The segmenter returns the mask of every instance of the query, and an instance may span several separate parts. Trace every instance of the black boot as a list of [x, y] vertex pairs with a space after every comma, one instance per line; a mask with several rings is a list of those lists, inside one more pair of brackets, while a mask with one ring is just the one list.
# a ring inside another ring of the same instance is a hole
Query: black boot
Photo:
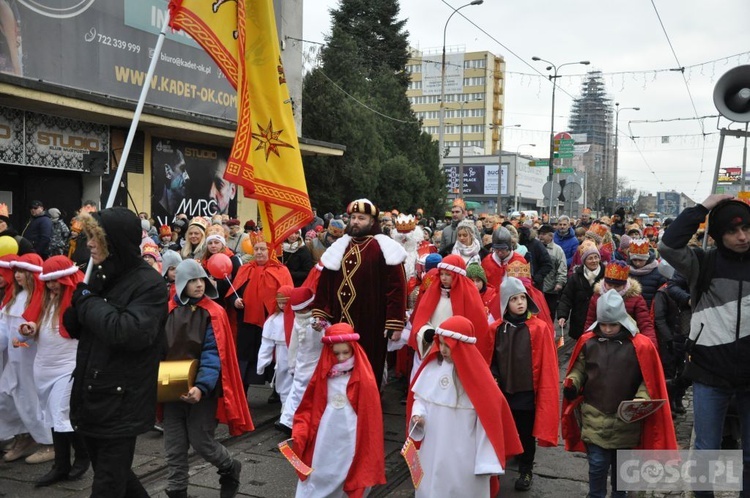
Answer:
[[165, 490], [166, 495], [170, 498], [188, 498], [188, 496], [187, 489], [182, 489], [180, 490]]
[[242, 466], [240, 460], [233, 459], [229, 467], [218, 471], [220, 477], [219, 481], [220, 485], [220, 498], [234, 498], [239, 490], [241, 468]]
[[76, 480], [81, 478], [86, 473], [90, 466], [90, 460], [88, 452], [83, 440], [82, 436], [74, 432], [70, 434], [70, 441], [75, 453], [74, 461], [72, 466], [70, 469], [68, 476], [70, 480]]
[[68, 433], [52, 431], [53, 446], [55, 451], [55, 459], [51, 470], [36, 481], [35, 487], [45, 487], [61, 481], [67, 480], [71, 466], [70, 461], [70, 443]]

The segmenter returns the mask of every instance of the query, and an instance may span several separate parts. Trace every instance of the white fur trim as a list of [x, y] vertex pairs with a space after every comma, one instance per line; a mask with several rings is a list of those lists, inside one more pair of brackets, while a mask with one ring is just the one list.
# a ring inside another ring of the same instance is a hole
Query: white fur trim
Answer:
[[457, 340], [461, 342], [472, 344], [476, 344], [477, 340], [476, 337], [472, 337], [452, 331], [444, 329], [439, 327], [435, 329], [437, 334], [446, 337], [452, 338]]
[[12, 261], [0, 261], [0, 268], [4, 268], [9, 269], [12, 267]]
[[42, 272], [39, 277], [40, 280], [45, 281], [55, 280], [61, 278], [65, 276], [72, 275], [78, 272], [80, 269], [74, 265], [65, 269], [47, 273]]
[[438, 264], [438, 268], [448, 270], [459, 274], [463, 276], [466, 276], [466, 270], [456, 266], [441, 262], [439, 263]]
[[295, 311], [299, 311], [304, 309], [311, 305], [314, 300], [315, 296], [314, 294], [311, 298], [306, 301], [303, 302], [296, 305], [291, 305], [292, 310]]
[[11, 268], [18, 268], [35, 273], [41, 273], [43, 267], [24, 262], [14, 261], [11, 264]]
[[[352, 239], [350, 235], [344, 235], [333, 243], [322, 255], [320, 261], [325, 268], [333, 271], [337, 271], [341, 269], [341, 263]], [[380, 247], [387, 265], [392, 266], [400, 265], [406, 260], [407, 254], [404, 248], [398, 243], [389, 237], [383, 234], [379, 234], [374, 236]]]

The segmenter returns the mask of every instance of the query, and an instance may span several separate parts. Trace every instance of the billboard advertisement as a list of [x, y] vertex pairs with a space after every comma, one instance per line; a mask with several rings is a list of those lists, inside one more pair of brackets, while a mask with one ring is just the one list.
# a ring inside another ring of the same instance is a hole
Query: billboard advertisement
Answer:
[[[489, 195], [496, 196], [498, 192], [498, 185], [500, 185], [502, 195], [508, 195], [508, 164], [503, 164], [502, 167], [496, 165], [464, 165], [464, 196], [468, 197], [473, 196]], [[447, 188], [449, 192], [458, 192], [459, 186], [459, 165], [446, 165]]]
[[229, 153], [229, 149], [195, 144], [174, 140], [153, 137], [152, 142], [152, 188], [151, 211], [153, 217], [160, 224], [169, 224], [177, 214], [185, 214], [189, 217], [200, 216], [209, 218], [216, 214], [227, 214], [231, 217], [236, 217], [238, 186], [223, 179]]
[[[442, 53], [437, 55], [423, 56], [422, 61], [422, 95], [441, 95], [442, 73]], [[464, 57], [464, 53], [446, 54], [445, 75], [445, 83], [444, 92], [446, 95], [463, 93], [463, 79]]]
[[[0, 35], [0, 71], [53, 85], [83, 90], [137, 102], [151, 60], [156, 42], [167, 12], [167, 0], [0, 0], [0, 15], [3, 19], [3, 29]], [[236, 120], [236, 93], [211, 59], [193, 40], [183, 33], [169, 30], [150, 87], [146, 103], [223, 119]], [[11, 28], [5, 26], [15, 26], [15, 34]]]

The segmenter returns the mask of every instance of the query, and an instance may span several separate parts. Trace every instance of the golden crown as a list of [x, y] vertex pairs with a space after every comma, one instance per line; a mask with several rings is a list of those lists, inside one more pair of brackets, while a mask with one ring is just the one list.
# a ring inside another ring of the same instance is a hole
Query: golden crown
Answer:
[[523, 263], [519, 261], [514, 261], [509, 263], [506, 269], [506, 275], [510, 277], [521, 278], [531, 278], [530, 263]]
[[632, 257], [632, 255], [648, 255], [650, 247], [649, 241], [646, 239], [636, 239], [631, 241], [629, 248], [629, 253]]
[[605, 279], [608, 279], [620, 281], [627, 281], [629, 274], [630, 269], [628, 265], [615, 263], [611, 263], [606, 266], [605, 273]]
[[399, 214], [395, 221], [395, 227], [398, 232], [403, 233], [408, 233], [412, 231], [416, 228], [417, 222], [416, 218], [411, 215], [406, 215], [402, 214]]

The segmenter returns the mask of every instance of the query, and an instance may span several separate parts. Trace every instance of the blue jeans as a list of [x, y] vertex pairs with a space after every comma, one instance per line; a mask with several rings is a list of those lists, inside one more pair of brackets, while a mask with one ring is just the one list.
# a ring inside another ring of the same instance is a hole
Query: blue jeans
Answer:
[[[716, 387], [694, 382], [693, 387], [694, 428], [695, 434], [695, 448], [700, 450], [709, 449], [720, 449], [722, 440], [725, 416], [732, 396], [736, 397], [737, 407], [741, 428], [741, 433], [743, 457], [743, 490], [740, 497], [750, 497], [750, 391], [739, 389]], [[695, 492], [696, 497], [713, 497], [713, 492]]]
[[628, 494], [624, 491], [617, 491], [616, 485], [617, 479], [617, 458], [616, 460], [617, 449], [606, 449], [591, 443], [587, 443], [587, 457], [589, 465], [589, 498], [606, 498], [607, 494], [607, 478], [611, 471], [612, 498], [625, 498]]

